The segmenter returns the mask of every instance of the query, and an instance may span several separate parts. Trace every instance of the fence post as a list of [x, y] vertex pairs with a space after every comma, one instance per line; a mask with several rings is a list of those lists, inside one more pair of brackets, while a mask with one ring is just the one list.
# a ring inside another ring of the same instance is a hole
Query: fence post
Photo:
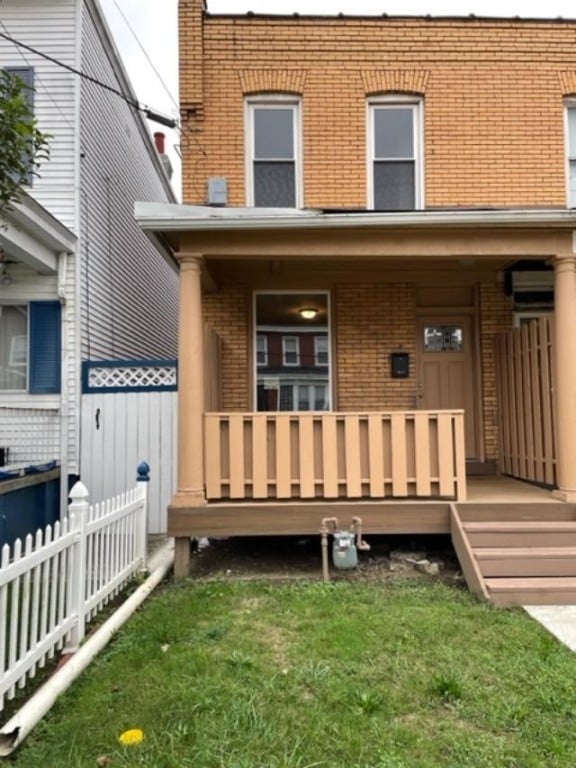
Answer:
[[147, 532], [148, 510], [148, 485], [150, 478], [150, 469], [149, 465], [146, 461], [142, 461], [137, 468], [137, 480], [139, 492], [139, 497], [142, 501], [143, 507], [139, 521], [138, 528], [138, 551], [142, 560], [142, 570], [145, 570], [147, 566]]
[[70, 586], [69, 595], [69, 615], [76, 615], [76, 621], [70, 635], [67, 652], [71, 652], [77, 649], [85, 636], [85, 596], [86, 570], [87, 526], [89, 506], [89, 493], [86, 486], [78, 480], [71, 490], [69, 496], [71, 502], [68, 509], [71, 530], [75, 531], [77, 535], [74, 545], [72, 555]]

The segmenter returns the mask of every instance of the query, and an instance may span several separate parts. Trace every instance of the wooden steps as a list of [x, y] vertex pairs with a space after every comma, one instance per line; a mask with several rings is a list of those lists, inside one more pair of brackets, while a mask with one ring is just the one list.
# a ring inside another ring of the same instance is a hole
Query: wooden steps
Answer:
[[452, 538], [469, 588], [482, 597], [500, 605], [576, 604], [576, 514], [571, 510], [572, 519], [550, 519], [550, 509], [542, 510], [541, 519], [535, 520], [533, 513], [527, 521], [520, 509], [518, 519], [513, 520], [513, 511], [509, 509], [505, 520], [487, 520], [484, 513], [481, 520], [473, 520], [469, 510], [461, 516], [455, 503], [451, 510], [451, 524]]

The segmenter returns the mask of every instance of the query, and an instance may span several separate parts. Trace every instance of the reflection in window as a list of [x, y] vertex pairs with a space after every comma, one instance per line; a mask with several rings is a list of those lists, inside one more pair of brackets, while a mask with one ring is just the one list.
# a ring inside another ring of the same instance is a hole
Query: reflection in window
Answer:
[[463, 347], [463, 332], [461, 327], [449, 325], [439, 325], [435, 326], [429, 326], [424, 328], [424, 352], [449, 352], [462, 351]]
[[27, 384], [28, 350], [27, 306], [15, 306], [5, 305], [0, 307], [0, 390], [26, 390]]
[[[330, 409], [330, 373], [328, 323], [328, 297], [326, 293], [266, 293], [256, 294], [255, 310], [256, 326], [256, 361], [257, 411], [324, 411]], [[303, 309], [316, 311], [315, 315], [306, 319], [302, 314]]]

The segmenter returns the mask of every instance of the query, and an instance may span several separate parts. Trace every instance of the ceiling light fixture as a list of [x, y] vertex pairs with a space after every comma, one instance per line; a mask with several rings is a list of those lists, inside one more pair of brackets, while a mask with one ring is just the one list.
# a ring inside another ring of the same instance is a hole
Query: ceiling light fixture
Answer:
[[309, 320], [313, 320], [318, 314], [318, 310], [314, 308], [304, 308], [299, 310], [299, 313], [303, 319]]

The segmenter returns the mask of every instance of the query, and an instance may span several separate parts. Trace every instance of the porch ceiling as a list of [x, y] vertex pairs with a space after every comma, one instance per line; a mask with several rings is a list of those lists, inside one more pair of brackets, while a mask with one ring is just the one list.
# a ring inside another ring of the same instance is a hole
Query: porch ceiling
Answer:
[[292, 260], [288, 259], [206, 259], [206, 267], [215, 285], [231, 282], [249, 283], [255, 287], [270, 288], [276, 286], [301, 288], [304, 277], [306, 285], [312, 288], [325, 288], [332, 283], [384, 281], [405, 282], [416, 282], [420, 285], [430, 284], [455, 285], [473, 285], [482, 281], [493, 281], [496, 273], [509, 267], [516, 261], [507, 257], [503, 259], [490, 258], [472, 259], [434, 260], [434, 265], [428, 260], [417, 259], [409, 260], [389, 259], [381, 260], [352, 258], [335, 262], [329, 259]]
[[65, 227], [31, 197], [23, 193], [21, 200], [0, 216], [0, 247], [5, 253], [9, 260], [22, 262], [42, 274], [53, 274], [57, 273], [58, 254], [64, 252], [73, 252], [76, 242], [76, 236]]

